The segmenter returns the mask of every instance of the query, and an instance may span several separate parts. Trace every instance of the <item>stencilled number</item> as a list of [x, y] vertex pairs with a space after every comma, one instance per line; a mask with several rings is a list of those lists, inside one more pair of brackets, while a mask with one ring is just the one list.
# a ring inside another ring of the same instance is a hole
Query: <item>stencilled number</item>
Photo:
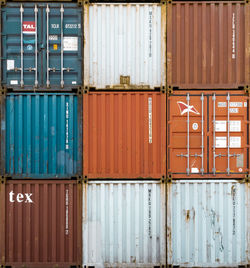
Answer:
[[59, 24], [51, 24], [51, 28], [54, 29], [59, 29]]

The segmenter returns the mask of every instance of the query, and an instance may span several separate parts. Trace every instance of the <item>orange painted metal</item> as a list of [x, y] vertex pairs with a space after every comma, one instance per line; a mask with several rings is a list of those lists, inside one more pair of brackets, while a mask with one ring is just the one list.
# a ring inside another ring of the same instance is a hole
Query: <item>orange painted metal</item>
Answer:
[[250, 135], [249, 108], [249, 96], [245, 95], [243, 91], [237, 90], [222, 91], [218, 90], [212, 91], [207, 91], [191, 90], [189, 91], [175, 91], [174, 94], [168, 97], [168, 174], [174, 178], [243, 178], [250, 173], [249, 164], [250, 158], [249, 133]]
[[83, 133], [84, 153], [83, 163], [84, 167], [84, 176], [91, 178], [160, 178], [166, 175], [166, 94], [158, 92], [92, 92], [84, 95], [83, 100], [83, 113], [84, 129]]
[[181, 2], [173, 2], [168, 4], [167, 13], [167, 81], [168, 87], [177, 87], [180, 89], [213, 89], [218, 88], [222, 89], [227, 88], [233, 89], [241, 87], [249, 87], [250, 83], [250, 5], [248, 1], [185, 1]]
[[75, 181], [59, 180], [8, 180], [0, 184], [0, 227], [0, 266], [23, 267], [67, 267], [81, 265], [81, 206], [81, 185]]

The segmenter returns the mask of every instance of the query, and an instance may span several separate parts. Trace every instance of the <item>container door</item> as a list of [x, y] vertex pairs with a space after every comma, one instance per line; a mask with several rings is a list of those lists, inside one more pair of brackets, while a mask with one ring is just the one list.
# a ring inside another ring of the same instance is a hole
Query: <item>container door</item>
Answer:
[[207, 152], [205, 135], [206, 131], [206, 118], [205, 114], [207, 109], [207, 103], [204, 94], [193, 96], [188, 94], [180, 96], [172, 97], [170, 103], [171, 119], [169, 119], [170, 131], [170, 141], [169, 152], [170, 156], [168, 160], [170, 170], [175, 173], [188, 175], [193, 174], [203, 174], [207, 172], [207, 169], [205, 163], [205, 156]]
[[36, 4], [15, 4], [3, 9], [2, 16], [3, 16], [2, 31], [3, 57], [3, 79], [2, 83], [15, 87], [27, 85], [30, 87], [38, 87], [41, 83], [41, 69], [37, 66], [41, 66], [41, 59], [39, 54], [41, 49], [41, 26], [41, 12]]
[[82, 53], [82, 33], [81, 26], [82, 28], [81, 8], [77, 8], [77, 5], [65, 4], [57, 5], [59, 4], [47, 4], [44, 10], [44, 26], [43, 41], [43, 46], [49, 48], [48, 50], [44, 51], [43, 58], [46, 63], [44, 66], [44, 84], [48, 87], [59, 87], [80, 85], [82, 82], [81, 76], [82, 60], [81, 61]]
[[209, 120], [210, 122], [210, 138], [209, 136], [211, 146], [209, 147], [211, 158], [210, 156], [209, 172], [215, 175], [220, 173], [229, 175], [236, 174], [242, 174], [248, 171], [249, 160], [247, 156], [249, 154], [247, 146], [248, 142], [247, 140], [249, 135], [247, 132], [249, 119], [247, 115], [248, 107], [247, 97], [240, 95], [231, 95], [229, 93], [222, 96], [218, 94], [213, 94], [210, 98], [210, 111], [211, 111]]

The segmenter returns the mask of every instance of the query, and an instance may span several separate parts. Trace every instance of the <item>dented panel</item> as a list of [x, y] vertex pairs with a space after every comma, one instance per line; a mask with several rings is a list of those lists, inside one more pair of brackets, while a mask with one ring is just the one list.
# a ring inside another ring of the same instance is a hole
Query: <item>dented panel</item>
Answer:
[[240, 183], [234, 180], [217, 181], [197, 180], [196, 181], [180, 180], [167, 185], [167, 194], [168, 198], [167, 202], [167, 218], [168, 264], [184, 267], [228, 267], [249, 264], [249, 189], [249, 183]]
[[160, 267], [166, 263], [166, 244], [165, 240], [166, 236], [165, 215], [165, 184], [158, 181], [119, 181], [92, 181], [84, 185], [83, 196], [83, 266], [90, 267]]

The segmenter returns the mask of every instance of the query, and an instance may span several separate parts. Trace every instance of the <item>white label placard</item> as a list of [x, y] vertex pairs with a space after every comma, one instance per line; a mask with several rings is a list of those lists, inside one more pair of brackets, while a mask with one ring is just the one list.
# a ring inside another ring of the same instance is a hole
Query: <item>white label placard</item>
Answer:
[[227, 137], [216, 137], [216, 142], [215, 147], [218, 148], [226, 148], [227, 146]]
[[230, 131], [231, 132], [240, 132], [241, 130], [241, 121], [239, 120], [235, 121], [230, 121], [230, 129], [229, 127]]
[[227, 103], [225, 102], [218, 102], [218, 107], [222, 108], [227, 107]]
[[7, 70], [13, 70], [15, 66], [15, 61], [13, 60], [7, 60]]
[[215, 131], [218, 132], [226, 132], [227, 130], [227, 123], [226, 121], [218, 120], [216, 121], [215, 122]]
[[193, 168], [195, 167], [191, 168], [191, 173], [199, 173], [199, 169], [197, 168]]
[[247, 102], [244, 102], [244, 107], [247, 107]]
[[78, 37], [64, 37], [63, 42], [63, 50], [66, 51], [78, 51]]
[[11, 80], [10, 83], [12, 85], [18, 85], [18, 80]]
[[243, 103], [241, 102], [230, 102], [230, 107], [243, 107]]
[[57, 41], [58, 40], [58, 36], [56, 35], [49, 35], [49, 40], [52, 41]]
[[230, 113], [239, 113], [239, 108], [231, 108], [229, 109]]
[[230, 137], [230, 146], [229, 144], [230, 148], [240, 148], [241, 146], [241, 137]]

